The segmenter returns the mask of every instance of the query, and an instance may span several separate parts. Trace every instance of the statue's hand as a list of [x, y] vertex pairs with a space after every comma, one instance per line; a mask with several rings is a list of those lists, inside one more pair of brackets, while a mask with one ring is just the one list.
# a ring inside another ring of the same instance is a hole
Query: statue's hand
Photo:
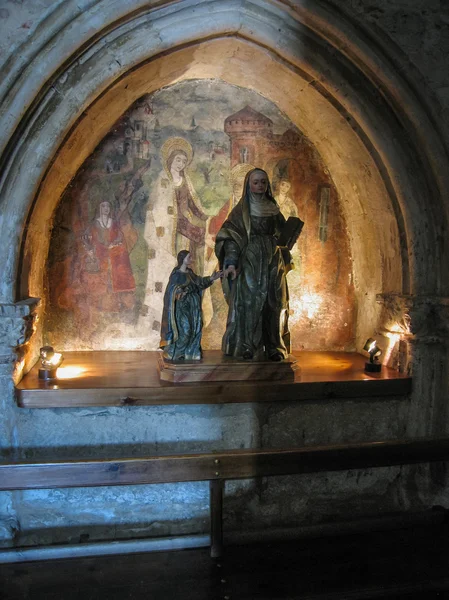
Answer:
[[236, 268], [234, 265], [229, 265], [225, 270], [223, 274], [224, 277], [226, 277], [230, 276], [233, 281], [235, 279], [237, 275]]

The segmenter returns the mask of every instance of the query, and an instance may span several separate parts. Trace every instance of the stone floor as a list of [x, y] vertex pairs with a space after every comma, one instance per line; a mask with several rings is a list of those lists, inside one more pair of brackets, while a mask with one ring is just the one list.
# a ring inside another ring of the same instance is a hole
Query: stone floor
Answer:
[[28, 563], [0, 565], [0, 600], [141, 600], [213, 600], [217, 599], [246, 600], [309, 600], [355, 600], [373, 598], [400, 600], [449, 598], [449, 544], [446, 527], [416, 527], [411, 529], [265, 544], [228, 546], [223, 560], [212, 560], [207, 549], [152, 553]]

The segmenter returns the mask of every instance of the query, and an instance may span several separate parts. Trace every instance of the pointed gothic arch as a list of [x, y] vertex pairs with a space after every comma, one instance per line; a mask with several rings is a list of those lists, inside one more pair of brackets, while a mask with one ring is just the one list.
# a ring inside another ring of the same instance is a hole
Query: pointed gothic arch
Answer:
[[[378, 294], [446, 295], [449, 281], [448, 243], [444, 233], [447, 223], [447, 154], [438, 131], [437, 120], [419, 90], [419, 77], [403, 68], [406, 61], [393, 44], [361, 29], [326, 2], [297, 1], [292, 4], [254, 0], [224, 3], [215, 0], [145, 3], [135, 0], [120, 7], [97, 0], [82, 15], [74, 2], [64, 3], [65, 13], [55, 10], [50, 44], [48, 31], [38, 33], [11, 62], [8, 76], [3, 79], [3, 176], [0, 187], [5, 218], [2, 230], [3, 245], [0, 258], [7, 274], [0, 291], [0, 297], [5, 302], [43, 294], [42, 274], [47, 254], [52, 216], [63, 191], [84, 160], [114, 122], [138, 96], [174, 82], [191, 78], [216, 78], [253, 88], [272, 100], [305, 132], [321, 153], [342, 196], [352, 247], [359, 308], [359, 343], [379, 321]], [[75, 40], [69, 29], [76, 26], [79, 34]], [[102, 16], [101, 27], [97, 23], [100, 9]], [[40, 63], [40, 72], [32, 71]]]

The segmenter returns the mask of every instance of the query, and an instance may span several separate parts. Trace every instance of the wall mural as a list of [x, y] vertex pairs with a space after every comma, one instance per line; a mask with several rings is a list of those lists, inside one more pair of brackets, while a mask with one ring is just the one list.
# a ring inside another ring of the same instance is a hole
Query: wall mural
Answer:
[[[194, 259], [193, 270], [200, 276], [212, 273], [217, 265], [213, 249], [216, 234], [232, 208], [240, 198], [246, 173], [255, 165], [269, 172], [276, 199], [284, 216], [299, 216], [306, 224], [292, 254], [297, 268], [287, 275], [290, 294], [290, 324], [293, 348], [311, 350], [348, 350], [353, 348], [355, 304], [349, 243], [336, 189], [330, 175], [313, 145], [273, 104], [255, 92], [214, 80], [194, 80], [173, 85], [141, 98], [126, 112], [87, 160], [63, 195], [55, 215], [46, 273], [48, 293], [44, 329], [45, 342], [64, 350], [99, 349], [158, 349], [164, 292], [179, 249], [189, 249]], [[203, 348], [220, 348], [227, 312], [220, 285], [217, 281], [203, 296]]]

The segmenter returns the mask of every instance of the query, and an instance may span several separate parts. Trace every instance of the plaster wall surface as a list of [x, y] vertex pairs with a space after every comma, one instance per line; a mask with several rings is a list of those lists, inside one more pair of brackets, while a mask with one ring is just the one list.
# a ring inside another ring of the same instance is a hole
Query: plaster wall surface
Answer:
[[[425, 406], [402, 399], [334, 402], [261, 408], [254, 406], [166, 408], [156, 409], [25, 410], [15, 407], [11, 377], [12, 348], [25, 342], [20, 312], [7, 316], [6, 336], [0, 340], [2, 367], [0, 382], [0, 450], [4, 457], [21, 459], [52, 455], [114, 455], [120, 450], [137, 453], [147, 450], [172, 452], [233, 447], [274, 447], [286, 444], [311, 444], [401, 437], [406, 430], [421, 436], [438, 424], [442, 433], [447, 429], [447, 414], [439, 411], [437, 402], [428, 402]], [[144, 486], [126, 489], [64, 490], [0, 493], [0, 539], [4, 545], [37, 544], [77, 540], [89, 530], [92, 539], [199, 532], [206, 531], [207, 488], [203, 483], [177, 486]], [[237, 529], [243, 522], [255, 527], [323, 519], [345, 518], [355, 514], [373, 514], [378, 510], [394, 510], [436, 503], [449, 504], [447, 489], [434, 493], [427, 486], [420, 470], [386, 470], [289, 478], [251, 483], [243, 482], [227, 485], [228, 523]], [[445, 64], [449, 50], [449, 6], [442, 0], [398, 0], [394, 2], [362, 0], [331, 1], [335, 8], [365, 26], [376, 41], [394, 40], [404, 72], [417, 72], [426, 92], [421, 91], [449, 140], [449, 75]], [[0, 61], [8, 74], [8, 61], [21, 60], [21, 45], [39, 30], [50, 34], [72, 1], [29, 0], [25, 3], [8, 0], [0, 6]], [[435, 394], [446, 394], [445, 351], [437, 344], [416, 349], [415, 371], [418, 391], [427, 397], [430, 377]], [[4, 227], [20, 238], [25, 222], [12, 194], [20, 180], [12, 182], [9, 198], [2, 198]], [[13, 263], [2, 264], [1, 299], [10, 302], [15, 275]], [[44, 84], [55, 47], [48, 43], [48, 62], [35, 66], [28, 87]], [[54, 141], [49, 137], [46, 144], [32, 148], [35, 164], [24, 162], [23, 171], [42, 166], [43, 156]], [[104, 25], [101, 14], [95, 12], [96, 2], [85, 0], [77, 3], [79, 11], [94, 16], [98, 30]], [[67, 92], [66, 107], [72, 117], [85, 100]], [[6, 102], [1, 114], [13, 132], [17, 116]], [[418, 245], [409, 251], [418, 255], [426, 270], [425, 258], [432, 250]], [[348, 160], [338, 144], [328, 149], [342, 165]], [[75, 48], [82, 33], [75, 29], [68, 33], [67, 44]], [[121, 72], [114, 53], [108, 56], [110, 71]], [[351, 185], [350, 172], [338, 171], [348, 191]], [[348, 196], [348, 212], [354, 211], [356, 192]], [[15, 110], [22, 114], [26, 110], [19, 100]], [[0, 140], [3, 148], [7, 140], [5, 126]], [[361, 208], [354, 220], [366, 218]], [[373, 306], [374, 285], [367, 306]], [[293, 87], [288, 100], [297, 95]], [[61, 92], [53, 88], [55, 98]], [[326, 135], [334, 134], [331, 126]]]
[[[377, 322], [378, 314], [374, 298], [379, 291], [400, 292], [403, 282], [400, 263], [400, 235], [386, 191], [373, 159], [346, 121], [313, 87], [302, 81], [299, 91], [297, 77], [265, 52], [248, 44], [225, 39], [203, 44], [194, 49], [187, 48], [166, 57], [148, 63], [123, 78], [99, 99], [80, 120], [45, 177], [28, 228], [24, 256], [25, 271], [28, 275], [28, 295], [43, 297], [43, 271], [41, 266], [47, 256], [49, 235], [54, 210], [66, 185], [83, 161], [132, 101], [144, 94], [175, 81], [206, 77], [222, 79], [236, 85], [243, 83], [250, 89], [258, 89], [267, 98], [277, 103], [287, 116], [302, 129], [307, 137], [313, 142], [327, 164], [341, 198], [341, 207], [346, 218], [354, 263], [355, 288], [358, 302], [358, 347]], [[58, 111], [67, 109], [62, 105], [45, 119], [51, 133], [64, 117]], [[381, 269], [367, 268], [374, 256]], [[386, 145], [391, 146], [390, 140], [383, 134]], [[93, 68], [99, 70], [97, 57]], [[65, 83], [69, 93], [71, 83]]]
[[[201, 277], [216, 270], [217, 259], [211, 246], [230, 209], [242, 196], [244, 177], [236, 178], [230, 168], [249, 170], [254, 164], [268, 171], [274, 196], [278, 199], [280, 176], [289, 179], [289, 200], [280, 206], [283, 217], [300, 216], [306, 224], [293, 252], [295, 268], [288, 276], [290, 305], [289, 326], [293, 350], [353, 350], [355, 334], [353, 272], [346, 224], [343, 218], [338, 194], [326, 166], [306, 137], [271, 103], [254, 91], [230, 85], [216, 79], [191, 79], [139, 98], [112, 128], [83, 165], [57, 204], [46, 265], [44, 291], [33, 284], [33, 294], [46, 293], [43, 331], [43, 341], [61, 350], [130, 350], [134, 348], [155, 350], [159, 347], [165, 288], [176, 260], [179, 244], [190, 244], [196, 259], [191, 269]], [[176, 193], [167, 174], [166, 149], [174, 143], [182, 144], [194, 154], [185, 171], [198, 213], [194, 217], [176, 204]], [[220, 348], [226, 322], [227, 307], [220, 284], [214, 284], [203, 295], [202, 349]], [[244, 106], [250, 106], [260, 119], [270, 118], [271, 130], [256, 138], [247, 119], [239, 125], [247, 137], [245, 144], [257, 149], [257, 156], [251, 155], [236, 168], [231, 161], [238, 126], [234, 125], [231, 141], [226, 133], [225, 119]], [[106, 200], [116, 227], [127, 243], [107, 254], [98, 221], [99, 203]], [[182, 227], [180, 219], [186, 219], [206, 243], [202, 246], [191, 240], [176, 241], [175, 227]], [[41, 198], [48, 205], [62, 179], [48, 177]], [[393, 254], [397, 234], [394, 227], [394, 216], [390, 213], [391, 229], [385, 224], [393, 240], [387, 254]], [[327, 207], [320, 216], [323, 190], [329, 193]], [[83, 147], [91, 145], [92, 131], [91, 126], [83, 139]], [[205, 49], [215, 61], [216, 44], [208, 44]], [[139, 69], [138, 79], [156, 81]], [[123, 83], [129, 94], [134, 83], [127, 78]], [[47, 210], [38, 199], [36, 210], [39, 215]], [[108, 105], [106, 123], [112, 111], [112, 100]], [[118, 259], [123, 270], [120, 279], [117, 266]]]

